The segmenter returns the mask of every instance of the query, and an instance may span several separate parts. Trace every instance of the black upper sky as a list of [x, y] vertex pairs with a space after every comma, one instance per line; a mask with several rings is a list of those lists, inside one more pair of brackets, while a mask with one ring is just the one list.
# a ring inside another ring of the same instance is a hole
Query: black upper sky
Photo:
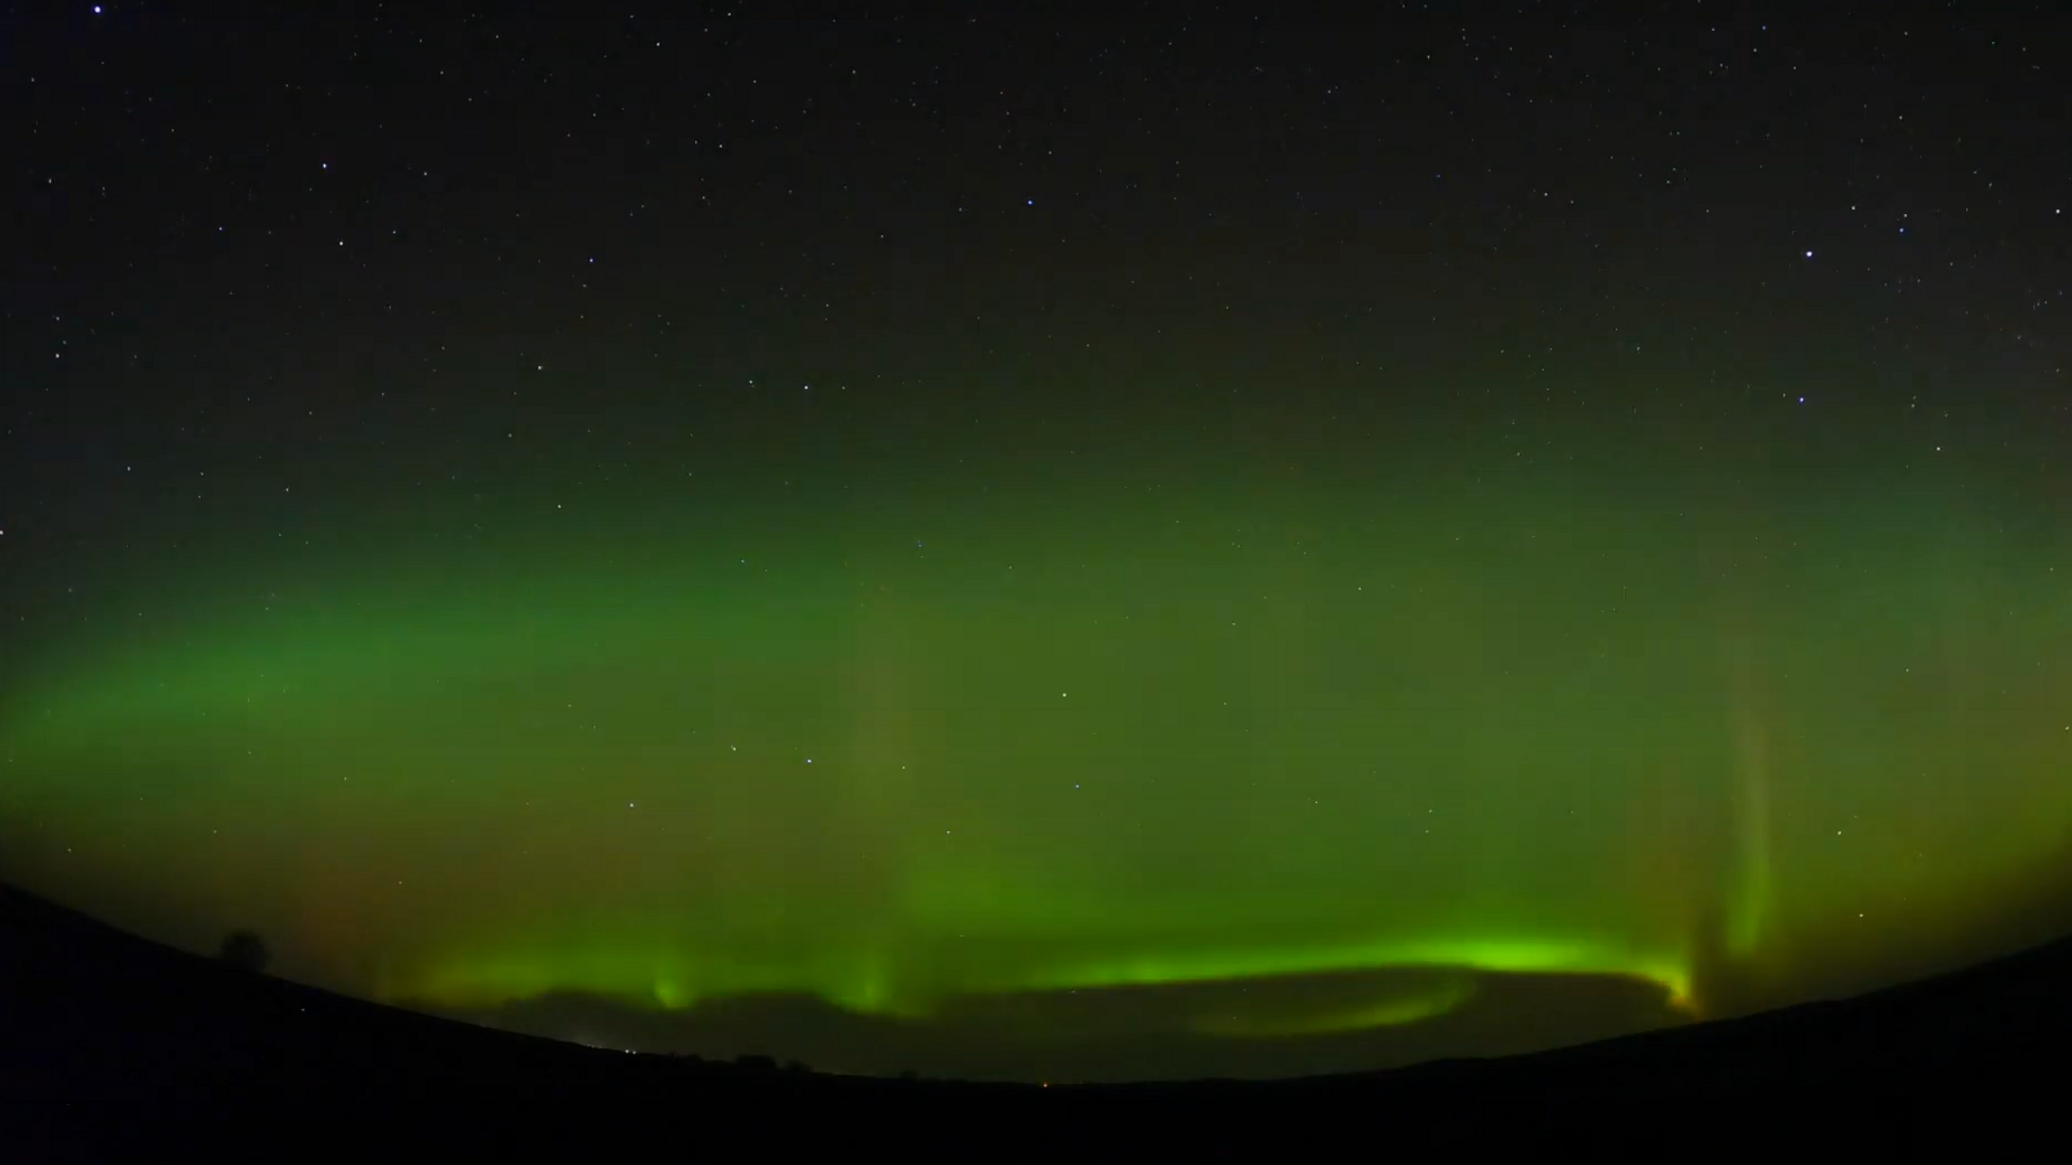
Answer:
[[[748, 391], [859, 382], [822, 420], [874, 426], [959, 410], [997, 419], [1011, 437], [1244, 426], [1268, 418], [1331, 430], [1490, 413], [1476, 395], [1535, 400], [1549, 380], [1595, 387], [1566, 417], [1585, 428], [1613, 420], [1634, 395], [1704, 418], [1818, 390], [1831, 418], [1880, 419], [1911, 403], [2002, 439], [2058, 416], [2072, 150], [2053, 67], [2066, 43], [2049, 5], [1786, 6], [1769, 15], [1704, 4], [1654, 6], [1632, 21], [1564, 5], [1385, 6], [1363, 23], [1303, 23], [1181, 5], [1076, 18], [1003, 8], [952, 21], [883, 14], [797, 21], [627, 6], [452, 17], [390, 5], [254, 17], [175, 5], [17, 6], [6, 17], [10, 199], [0, 488], [11, 568], [164, 491], [168, 478], [367, 445], [397, 482], [428, 476], [504, 422], [580, 431], [609, 447], [656, 424], [795, 407]], [[811, 443], [797, 418], [763, 417], [769, 441]]]

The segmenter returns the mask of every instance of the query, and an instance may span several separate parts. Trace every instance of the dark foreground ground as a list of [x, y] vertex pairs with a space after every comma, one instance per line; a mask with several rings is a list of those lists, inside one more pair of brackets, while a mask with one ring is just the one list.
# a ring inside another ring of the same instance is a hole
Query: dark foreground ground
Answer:
[[772, 1160], [1056, 1157], [1091, 1161], [1152, 1155], [1383, 1160], [1399, 1151], [1506, 1149], [1564, 1156], [1610, 1145], [1654, 1156], [1899, 1148], [1953, 1156], [2062, 1156], [2071, 1127], [2072, 941], [1879, 994], [1529, 1056], [1275, 1083], [1200, 1082], [1133, 1086], [1037, 1087], [845, 1078], [591, 1049], [430, 1018], [236, 970], [128, 936], [19, 892], [0, 888], [0, 1161], [86, 1160], [545, 1159], [681, 1160], [718, 1153]]

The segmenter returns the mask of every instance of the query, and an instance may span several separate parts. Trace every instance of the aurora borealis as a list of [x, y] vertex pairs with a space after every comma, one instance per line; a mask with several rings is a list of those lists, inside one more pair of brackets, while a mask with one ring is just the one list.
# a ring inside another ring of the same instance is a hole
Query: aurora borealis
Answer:
[[[1638, 976], [1695, 1010], [1709, 974], [1793, 974], [1792, 935], [1847, 935], [1852, 956], [1905, 956], [1967, 885], [1988, 890], [2061, 854], [2069, 824], [2061, 605], [2049, 559], [1979, 519], [1894, 492], [1725, 519], [1693, 499], [1638, 500], [1518, 481], [1386, 498], [1299, 496], [1212, 507], [1182, 481], [1170, 501], [855, 505], [817, 531], [750, 503], [734, 529], [623, 531], [610, 558], [581, 538], [543, 538], [528, 550], [328, 569], [242, 613], [207, 611], [81, 654], [18, 698], [8, 724], [8, 813], [120, 878], [171, 867], [210, 916], [258, 919], [308, 976], [389, 998], [483, 1007], [571, 989], [673, 1009], [744, 992], [805, 991], [848, 1010], [920, 1017], [963, 995], [1427, 968]], [[1459, 985], [1337, 1010], [1347, 1027], [1399, 1022], [1462, 1002]], [[1191, 1020], [1240, 1030], [1267, 1019], [1220, 1013]]]
[[[1871, 986], [2046, 936], [2072, 886], [2072, 537], [2054, 456], [2056, 356], [2028, 339], [1999, 356], [1928, 308], [1901, 343], [1844, 322], [1898, 310], [1804, 272], [1814, 253], [1780, 236], [1775, 272], [1736, 266], [1772, 203], [1741, 199], [1732, 231], [1643, 247], [1627, 213], [1509, 227], [1517, 267], [1474, 267], [1477, 243], [1439, 242], [1430, 291], [1403, 272], [1418, 247], [1379, 228], [1373, 257], [1246, 204], [1233, 235], [1199, 250], [1157, 206], [1049, 222], [1073, 241], [1052, 253], [1029, 225], [940, 226], [852, 276], [832, 257], [803, 277], [830, 306], [854, 291], [855, 322], [829, 325], [790, 288], [755, 310], [769, 248], [685, 242], [732, 229], [846, 256], [863, 244], [799, 211], [745, 206], [790, 147], [743, 132], [769, 169], [710, 179], [742, 204], [731, 227], [553, 224], [496, 245], [569, 271], [468, 303], [439, 280], [495, 270], [437, 204], [388, 209], [403, 234], [452, 238], [331, 272], [319, 248], [296, 303], [207, 314], [160, 290], [165, 319], [107, 326], [125, 344], [17, 424], [2, 569], [20, 611], [0, 694], [0, 876], [197, 950], [234, 925], [265, 933], [285, 975], [380, 999], [484, 1015], [558, 995], [683, 1016], [779, 997], [914, 1026], [1098, 996], [1150, 1029], [1245, 1045], [1430, 1025], [1536, 976], [1620, 983], [1665, 1016], [1714, 1016]], [[1605, 243], [1712, 287], [1657, 296], [1648, 277], [1580, 301], [1554, 293], [1569, 268], [1617, 285]], [[248, 268], [291, 288], [264, 248], [209, 260], [169, 241], [168, 260], [229, 289]], [[1487, 203], [1399, 193], [1424, 226], [1491, 216]], [[1836, 227], [1818, 262], [1902, 265]], [[554, 179], [533, 196], [563, 209], [609, 198]], [[492, 203], [498, 162], [456, 162]], [[1061, 201], [1056, 179], [1000, 217]], [[391, 229], [355, 219], [336, 250]], [[1563, 197], [1616, 202], [1576, 174]], [[1423, 305], [1370, 325], [1376, 299]], [[1285, 228], [1296, 259], [1257, 258]], [[750, 1049], [790, 1055], [781, 1024]], [[1592, 258], [1555, 254], [1579, 230]]]

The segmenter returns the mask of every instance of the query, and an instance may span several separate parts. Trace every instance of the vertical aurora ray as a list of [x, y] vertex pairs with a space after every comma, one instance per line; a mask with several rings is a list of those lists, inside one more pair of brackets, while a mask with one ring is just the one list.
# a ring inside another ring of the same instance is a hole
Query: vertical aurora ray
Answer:
[[1726, 946], [1729, 954], [1745, 960], [1760, 950], [1772, 890], [1771, 783], [1769, 743], [1759, 701], [1752, 650], [1745, 634], [1730, 634], [1730, 692], [1733, 747], [1732, 818], [1735, 862], [1727, 905]]

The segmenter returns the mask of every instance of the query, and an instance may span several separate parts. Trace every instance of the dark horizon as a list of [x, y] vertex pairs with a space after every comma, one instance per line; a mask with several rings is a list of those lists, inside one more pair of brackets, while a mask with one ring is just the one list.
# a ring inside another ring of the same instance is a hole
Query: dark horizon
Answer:
[[244, 965], [180, 954], [0, 885], [0, 1015], [12, 1037], [0, 1047], [0, 1075], [25, 1085], [0, 1093], [14, 1151], [35, 1160], [184, 1152], [219, 1160], [364, 1156], [367, 1150], [488, 1153], [504, 1146], [556, 1157], [622, 1147], [652, 1154], [725, 1144], [963, 1153], [991, 1137], [999, 1154], [1036, 1156], [1093, 1138], [1112, 1151], [1140, 1144], [1170, 1153], [1198, 1145], [1221, 1153], [1284, 1152], [1292, 1137], [1377, 1137], [1391, 1145], [1628, 1147], [1658, 1150], [1703, 1130], [1709, 1146], [1773, 1144], [1781, 1134], [1871, 1149], [2035, 1143], [2055, 1116], [2054, 1064], [2069, 1032], [2061, 988], [2072, 939], [1842, 1004], [1815, 1004], [1537, 1053], [1261, 1083], [1214, 1078], [1146, 1084], [989, 1084], [906, 1072], [898, 1079], [846, 1077], [752, 1053], [726, 1061], [589, 1048], [415, 1014], [267, 977]]

